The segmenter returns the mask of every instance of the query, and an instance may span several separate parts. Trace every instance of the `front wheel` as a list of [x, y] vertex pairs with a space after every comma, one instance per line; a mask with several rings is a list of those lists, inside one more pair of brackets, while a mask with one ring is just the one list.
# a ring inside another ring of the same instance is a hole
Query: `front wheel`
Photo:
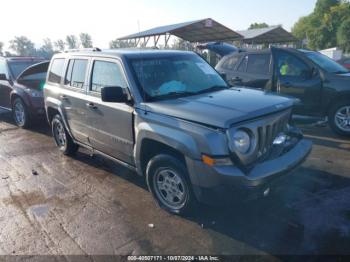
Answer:
[[13, 118], [17, 126], [23, 128], [28, 128], [30, 125], [30, 118], [29, 113], [27, 107], [21, 98], [17, 98], [13, 101], [12, 106], [12, 110]]
[[332, 130], [341, 135], [348, 136], [350, 136], [350, 102], [348, 101], [345, 101], [337, 103], [331, 108], [329, 115], [329, 122], [332, 129]]
[[52, 133], [57, 146], [58, 146], [61, 152], [66, 155], [73, 155], [78, 149], [78, 145], [74, 143], [72, 138], [70, 136], [65, 127], [62, 119], [60, 115], [58, 114], [53, 117], [51, 124], [52, 128]]
[[192, 190], [191, 184], [188, 177], [187, 170], [183, 162], [177, 158], [170, 155], [162, 154], [154, 157], [150, 160], [147, 166], [146, 175], [147, 183], [149, 188], [160, 207], [171, 213], [182, 215], [190, 212], [195, 206], [196, 200]]

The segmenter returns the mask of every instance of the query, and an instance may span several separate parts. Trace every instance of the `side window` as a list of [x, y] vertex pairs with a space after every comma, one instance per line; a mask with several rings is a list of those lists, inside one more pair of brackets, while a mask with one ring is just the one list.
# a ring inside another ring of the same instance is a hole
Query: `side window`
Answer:
[[52, 83], [60, 83], [63, 73], [64, 60], [65, 61], [62, 57], [62, 59], [54, 59], [51, 64], [50, 70], [49, 72], [48, 81]]
[[84, 86], [86, 73], [88, 62], [88, 60], [82, 59], [73, 59], [69, 61], [68, 67], [65, 79], [65, 85], [69, 85], [76, 88], [83, 88]]
[[5, 60], [0, 60], [0, 74], [5, 74], [8, 79], [9, 77], [8, 71], [7, 69]]
[[257, 74], [269, 75], [270, 59], [270, 54], [250, 54], [252, 55], [248, 55], [248, 59], [247, 70], [248, 73]]
[[237, 69], [238, 72], [246, 72], [248, 57], [249, 56], [245, 56], [242, 60], [240, 64]]
[[300, 59], [295, 56], [285, 52], [277, 52], [277, 62], [276, 60], [277, 68], [277, 74], [283, 77], [292, 77], [301, 78], [305, 77], [305, 72], [306, 74], [309, 70], [309, 66]]
[[121, 67], [119, 64], [113, 62], [101, 61], [95, 61], [93, 67], [92, 73], [90, 90], [96, 92], [101, 92], [101, 88], [107, 86], [117, 86], [125, 88], [127, 87], [126, 81], [123, 74]]

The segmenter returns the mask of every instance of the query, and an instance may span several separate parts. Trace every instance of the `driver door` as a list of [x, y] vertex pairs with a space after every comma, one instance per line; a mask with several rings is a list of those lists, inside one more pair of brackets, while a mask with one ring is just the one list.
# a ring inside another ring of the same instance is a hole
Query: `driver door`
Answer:
[[302, 115], [317, 115], [320, 111], [321, 106], [322, 82], [318, 71], [301, 58], [296, 55], [284, 50], [278, 49], [273, 49], [272, 51], [274, 63], [274, 90], [282, 95], [286, 95], [292, 97], [297, 98], [298, 100], [294, 108], [294, 113]]
[[133, 163], [134, 132], [133, 131], [133, 108], [130, 104], [122, 103], [102, 102], [101, 97], [101, 88], [108, 86], [118, 86], [124, 88], [126, 93], [128, 93], [127, 82], [120, 62], [114, 59], [104, 59], [100, 58], [93, 61], [90, 78], [90, 81], [86, 103], [87, 111], [87, 116], [89, 124], [89, 139], [92, 146], [96, 149], [115, 158], [131, 164]]

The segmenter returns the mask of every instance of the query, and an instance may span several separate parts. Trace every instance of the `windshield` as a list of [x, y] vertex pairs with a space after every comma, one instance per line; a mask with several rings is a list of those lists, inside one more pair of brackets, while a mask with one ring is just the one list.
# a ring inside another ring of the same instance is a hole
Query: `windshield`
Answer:
[[309, 58], [315, 63], [321, 67], [321, 68], [330, 73], [338, 73], [336, 74], [348, 73], [349, 71], [344, 67], [335, 61], [324, 55], [320, 53], [316, 52], [307, 52], [306, 55]]
[[23, 72], [26, 68], [34, 64], [38, 63], [38, 61], [10, 61], [9, 63], [9, 67], [12, 74], [15, 79], [17, 78], [19, 74]]
[[227, 84], [215, 70], [201, 58], [196, 55], [186, 55], [188, 54], [165, 57], [158, 57], [150, 59], [132, 59], [131, 64], [140, 86], [142, 92], [148, 100], [158, 100], [156, 99], [179, 97], [198, 94], [204, 92], [214, 91], [218, 89], [228, 88]]

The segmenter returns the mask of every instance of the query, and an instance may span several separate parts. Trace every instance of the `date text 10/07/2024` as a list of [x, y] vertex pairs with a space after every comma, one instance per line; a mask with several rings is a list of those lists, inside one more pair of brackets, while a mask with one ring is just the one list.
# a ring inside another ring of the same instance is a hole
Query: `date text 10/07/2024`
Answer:
[[170, 256], [166, 255], [168, 256], [128, 256], [127, 259], [129, 261], [200, 261], [198, 262], [205, 261], [220, 261], [219, 257], [215, 256], [205, 256], [207, 255], [199, 256]]

